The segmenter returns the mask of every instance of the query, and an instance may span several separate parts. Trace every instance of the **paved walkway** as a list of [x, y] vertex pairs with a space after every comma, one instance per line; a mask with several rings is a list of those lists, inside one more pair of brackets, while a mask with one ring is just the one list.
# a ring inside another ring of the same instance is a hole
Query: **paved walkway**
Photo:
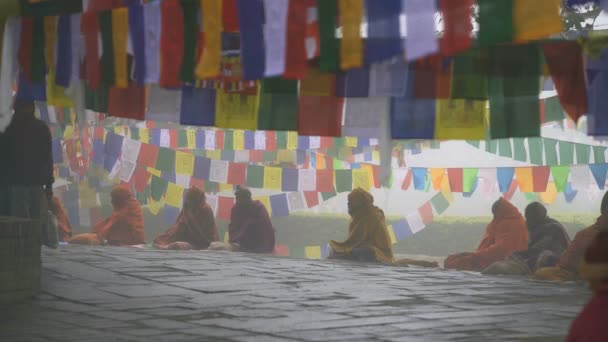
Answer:
[[477, 274], [416, 268], [395, 267], [211, 252], [182, 252], [112, 248], [65, 246], [59, 250], [44, 250], [43, 294], [28, 303], [10, 307], [0, 307], [0, 341], [270, 341], [326, 341], [337, 340], [360, 341], [503, 341], [561, 341], [571, 322], [588, 297], [588, 292], [581, 285], [541, 283], [520, 279], [488, 277]]

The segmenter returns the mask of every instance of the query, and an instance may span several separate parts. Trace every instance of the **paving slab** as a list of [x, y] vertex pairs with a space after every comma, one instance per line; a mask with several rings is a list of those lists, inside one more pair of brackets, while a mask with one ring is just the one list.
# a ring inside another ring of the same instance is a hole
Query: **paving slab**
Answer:
[[63, 246], [56, 250], [43, 249], [43, 293], [24, 303], [0, 307], [0, 341], [265, 341], [488, 341], [562, 341], [573, 319], [591, 294], [581, 284], [569, 283], [562, 284], [533, 281], [522, 278], [488, 277], [476, 273], [352, 263], [343, 261], [320, 261], [224, 252], [167, 251], [109, 247]]

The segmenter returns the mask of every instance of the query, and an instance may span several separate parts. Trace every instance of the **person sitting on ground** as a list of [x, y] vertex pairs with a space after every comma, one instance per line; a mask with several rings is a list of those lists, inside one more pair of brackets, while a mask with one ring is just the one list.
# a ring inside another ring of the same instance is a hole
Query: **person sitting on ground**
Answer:
[[351, 260], [368, 262], [393, 263], [393, 254], [390, 237], [388, 231], [383, 211], [374, 205], [374, 200], [372, 195], [363, 189], [357, 188], [348, 195], [348, 212], [352, 219], [349, 226], [348, 238], [344, 242], [330, 241], [331, 253], [330, 258], [337, 259], [347, 259]]
[[563, 226], [557, 221], [547, 216], [547, 210], [541, 203], [533, 202], [526, 207], [525, 212], [526, 225], [528, 229], [529, 239], [528, 250], [521, 252], [515, 252], [505, 260], [494, 263], [481, 272], [485, 274], [502, 275], [527, 275], [532, 274], [539, 268], [555, 266], [559, 260], [559, 258], [569, 245], [570, 239]]
[[523, 251], [527, 249], [528, 241], [528, 233], [524, 219], [516, 207], [503, 198], [501, 198], [492, 205], [493, 219], [487, 227], [485, 235], [476, 252], [470, 253], [469, 252], [451, 255], [445, 260], [444, 265], [446, 269], [454, 269], [472, 271], [481, 271], [497, 261], [503, 260], [514, 252]]
[[59, 199], [54, 195], [49, 205], [49, 209], [57, 219], [57, 227], [58, 237], [59, 241], [66, 242], [72, 237], [72, 229], [67, 215], [64, 207]]
[[163, 234], [157, 237], [154, 241], [155, 246], [162, 249], [179, 250], [188, 250], [193, 249], [200, 250], [207, 249], [212, 242], [219, 240], [219, 235], [215, 220], [213, 211], [210, 206], [206, 204], [206, 197], [204, 192], [196, 188], [191, 188], [187, 192], [183, 208], [173, 226]]
[[237, 187], [235, 194], [236, 202], [231, 211], [231, 221], [229, 225], [229, 244], [218, 242], [212, 243], [209, 249], [214, 250], [226, 250], [259, 253], [273, 253], [275, 246], [275, 232], [268, 212], [264, 204], [259, 201], [252, 199], [252, 193], [246, 188]]
[[102, 245], [106, 244], [116, 246], [145, 244], [144, 222], [142, 210], [140, 205], [133, 196], [130, 190], [122, 187], [115, 187], [111, 193], [111, 198], [113, 209], [112, 215], [95, 225], [91, 234], [84, 234], [76, 235], [68, 242], [72, 244], [97, 245]]
[[608, 317], [608, 232], [604, 231], [597, 234], [585, 253], [583, 261], [580, 266], [579, 271], [581, 278], [587, 282], [589, 287], [593, 292], [593, 296], [572, 324], [566, 341], [571, 342], [594, 341], [608, 341], [608, 326], [606, 323], [606, 317]]
[[601, 215], [593, 225], [578, 232], [566, 250], [561, 256], [558, 263], [555, 267], [547, 267], [538, 269], [534, 274], [534, 278], [541, 280], [560, 281], [574, 281], [579, 279], [578, 268], [583, 258], [585, 251], [599, 231], [608, 231], [608, 191], [604, 196], [601, 203]]

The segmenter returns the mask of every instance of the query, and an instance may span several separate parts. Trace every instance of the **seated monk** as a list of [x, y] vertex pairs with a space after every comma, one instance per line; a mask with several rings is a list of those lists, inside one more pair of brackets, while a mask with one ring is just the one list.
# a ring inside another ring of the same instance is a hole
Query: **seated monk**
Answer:
[[240, 251], [258, 253], [273, 253], [275, 246], [275, 232], [270, 217], [266, 208], [260, 201], [253, 201], [251, 192], [247, 189], [238, 187], [235, 193], [236, 202], [231, 211], [231, 221], [229, 225], [229, 244], [225, 244], [220, 242], [213, 242], [209, 248], [211, 250], [223, 250]]
[[154, 241], [155, 246], [162, 249], [177, 249], [186, 250], [193, 249], [200, 250], [207, 249], [212, 242], [219, 240], [219, 234], [216, 225], [213, 210], [206, 203], [206, 197], [204, 192], [196, 188], [191, 188], [187, 192], [183, 208], [173, 226], [163, 234], [157, 237]]
[[101, 245], [106, 244], [116, 246], [145, 244], [143, 213], [139, 204], [128, 189], [120, 187], [115, 187], [111, 193], [111, 198], [113, 209], [112, 215], [94, 226], [92, 234], [82, 234], [74, 236], [69, 242], [72, 244]]
[[60, 201], [56, 196], [53, 196], [49, 206], [49, 209], [55, 216], [57, 220], [58, 236], [59, 241], [66, 242], [72, 237], [72, 229], [67, 215], [64, 207]]
[[555, 220], [548, 217], [546, 208], [541, 203], [533, 202], [526, 207], [525, 212], [526, 225], [528, 229], [529, 237], [528, 250], [521, 252], [515, 252], [505, 260], [497, 262], [491, 265], [481, 272], [485, 274], [502, 275], [527, 275], [532, 274], [539, 268], [555, 266], [561, 255], [566, 249], [570, 242], [570, 238], [562, 225]]
[[593, 225], [578, 232], [566, 250], [561, 256], [558, 263], [555, 267], [547, 267], [538, 269], [534, 275], [534, 279], [556, 281], [574, 281], [579, 279], [578, 268], [583, 258], [585, 251], [595, 237], [598, 232], [603, 231], [608, 231], [608, 191], [604, 196], [601, 203], [601, 215]]
[[608, 317], [608, 232], [599, 232], [586, 250], [584, 259], [579, 268], [580, 275], [588, 284], [593, 293], [592, 297], [572, 324], [566, 341], [571, 342], [594, 341], [608, 341], [608, 326], [606, 323], [606, 317]]
[[445, 269], [455, 269], [473, 271], [481, 271], [497, 261], [503, 260], [514, 252], [523, 251], [527, 249], [528, 239], [528, 233], [524, 219], [517, 209], [517, 208], [501, 197], [492, 207], [494, 218], [487, 227], [485, 235], [476, 252], [470, 253], [462, 253], [449, 256], [444, 263]]
[[391, 241], [387, 228], [383, 211], [374, 205], [374, 200], [372, 195], [363, 189], [357, 188], [348, 195], [348, 212], [352, 219], [349, 225], [349, 236], [344, 242], [330, 241], [331, 253], [330, 258], [341, 259], [348, 259], [357, 261], [389, 263], [393, 263], [393, 255]]

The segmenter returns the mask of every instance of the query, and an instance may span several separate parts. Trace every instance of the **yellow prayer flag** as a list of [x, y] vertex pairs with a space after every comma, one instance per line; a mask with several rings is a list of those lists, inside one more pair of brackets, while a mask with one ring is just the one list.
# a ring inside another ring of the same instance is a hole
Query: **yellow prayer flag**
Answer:
[[345, 137], [345, 145], [349, 147], [357, 147], [358, 142], [358, 138], [356, 137]]
[[431, 176], [434, 191], [435, 190], [439, 190], [441, 186], [442, 181], [445, 175], [445, 169], [443, 168], [431, 168], [430, 172]]
[[547, 204], [552, 204], [554, 203], [556, 199], [558, 194], [557, 189], [554, 182], [550, 182], [547, 184], [547, 188], [545, 192], [539, 194], [540, 200], [541, 198], [542, 203]]
[[224, 243], [229, 243], [230, 239], [229, 241], [230, 238], [229, 237], [229, 232], [225, 232], [224, 237]]
[[121, 126], [114, 126], [113, 131], [114, 133], [118, 135], [122, 135], [123, 131]]
[[184, 189], [176, 184], [169, 182], [168, 185], [165, 197], [165, 200], [167, 204], [177, 208], [181, 208], [184, 190]]
[[398, 242], [396, 238], [396, 237], [393, 226], [391, 225], [390, 224], [387, 228], [391, 242], [391, 244], [394, 244]]
[[487, 101], [481, 101], [454, 99], [449, 100], [442, 99], [437, 101], [435, 128], [435, 138], [439, 140], [463, 139], [478, 140], [485, 140], [486, 130]]
[[207, 158], [215, 160], [220, 160], [221, 158], [221, 150], [207, 150], [206, 153]]
[[65, 139], [69, 139], [73, 138], [74, 134], [74, 127], [70, 125], [65, 127], [63, 138]]
[[59, 107], [64, 108], [73, 108], [74, 106], [72, 99], [65, 94], [65, 88], [57, 85], [56, 86], [55, 79], [54, 69], [50, 69], [47, 75], [46, 83], [47, 99], [47, 105]]
[[44, 16], [44, 32], [45, 44], [44, 48], [45, 52], [45, 61], [48, 69], [54, 72], [55, 68], [55, 50], [57, 39], [57, 16]]
[[275, 190], [281, 190], [282, 182], [282, 168], [276, 167], [264, 167], [264, 189]]
[[269, 214], [269, 216], [272, 216], [272, 210], [270, 200], [268, 196], [263, 197], [255, 198], [255, 200], [257, 200], [261, 202], [266, 208]]
[[379, 163], [380, 161], [380, 152], [378, 151], [372, 151], [372, 161], [376, 163]]
[[239, 150], [244, 150], [244, 131], [242, 130], [234, 130], [233, 135], [233, 149], [236, 150], [241, 151]]
[[369, 191], [371, 190], [371, 184], [370, 180], [369, 171], [365, 169], [353, 169], [352, 172], [352, 177], [353, 183], [352, 187], [353, 189], [360, 188], [364, 190]]
[[521, 192], [534, 192], [533, 181], [533, 171], [531, 167], [521, 167], [515, 168], [515, 175]]
[[259, 95], [247, 95], [235, 93], [228, 93], [221, 89], [218, 88], [216, 98], [216, 127], [225, 128], [230, 128], [250, 130], [256, 130], [258, 118], [258, 103]]
[[163, 205], [163, 202], [161, 201], [155, 201], [152, 197], [148, 197], [148, 208], [151, 214], [156, 215], [159, 213]]
[[295, 163], [296, 159], [295, 151], [289, 150], [279, 150], [277, 154], [277, 158], [279, 162], [290, 163]]
[[219, 191], [222, 192], [233, 192], [234, 190], [234, 185], [230, 184], [223, 183], [219, 183]]
[[444, 176], [441, 182], [440, 189], [441, 192], [448, 201], [449, 203], [453, 203], [454, 199], [454, 196], [449, 183], [449, 178]]
[[187, 153], [182, 152], [177, 150], [175, 160], [176, 173], [184, 175], [192, 175], [194, 170], [194, 162], [195, 160], [194, 155]]
[[196, 131], [191, 129], [189, 129], [186, 131], [187, 137], [187, 147], [190, 149], [195, 149], [196, 147]]
[[125, 88], [128, 86], [127, 55], [127, 37], [129, 28], [128, 27], [128, 7], [123, 7], [112, 10], [112, 31], [115, 77], [115, 85], [120, 88]]
[[149, 143], [150, 136], [149, 133], [149, 129], [145, 128], [141, 128], [139, 131], [140, 141], [143, 143]]
[[148, 167], [147, 170], [150, 174], [160, 178], [161, 176], [161, 171], [150, 167]]
[[338, 4], [342, 29], [342, 38], [340, 41], [340, 65], [343, 70], [354, 68], [361, 67], [363, 58], [363, 42], [361, 36], [361, 26], [363, 18], [363, 0], [338, 0]]
[[291, 150], [295, 150], [297, 149], [298, 141], [298, 136], [297, 132], [295, 132], [289, 131], [287, 134], [287, 149]]
[[375, 185], [374, 177], [373, 168], [371, 164], [362, 164], [361, 167], [362, 169], [367, 171], [370, 187]]
[[195, 74], [198, 79], [212, 78], [219, 76], [221, 67], [221, 35], [223, 22], [222, 21], [222, 0], [201, 0], [200, 6], [203, 29], [205, 36], [205, 41], [204, 48], [196, 67]]
[[305, 247], [305, 252], [306, 258], [311, 259], [321, 259], [321, 247], [319, 246], [309, 246]]
[[323, 170], [327, 169], [327, 167], [325, 157], [319, 154], [317, 154], [316, 163], [316, 169], [319, 170]]
[[515, 40], [521, 42], [546, 38], [554, 34], [563, 32], [564, 28], [562, 19], [560, 15], [560, 8], [563, 0], [514, 0], [513, 7], [513, 20], [515, 35]]
[[304, 78], [300, 83], [300, 95], [321, 96], [329, 96], [334, 93], [335, 83], [333, 82], [334, 78], [334, 74], [323, 72], [315, 68], [309, 68]]

